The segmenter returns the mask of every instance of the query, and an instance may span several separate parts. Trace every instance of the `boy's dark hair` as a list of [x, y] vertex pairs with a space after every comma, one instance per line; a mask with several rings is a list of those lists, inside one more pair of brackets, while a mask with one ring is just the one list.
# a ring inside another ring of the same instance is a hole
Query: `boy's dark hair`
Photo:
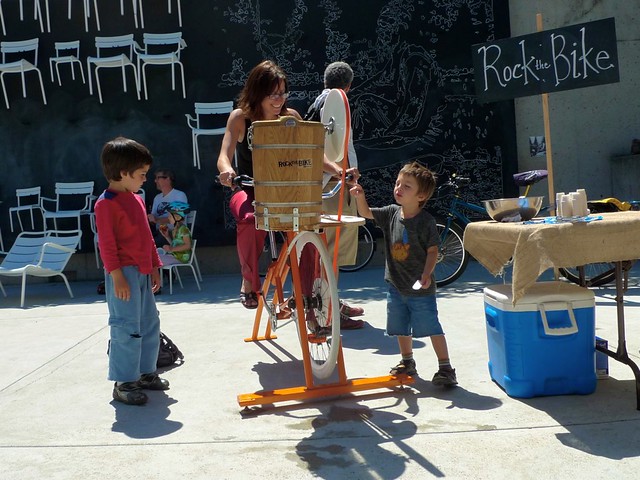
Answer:
[[133, 140], [123, 137], [117, 137], [103, 145], [101, 156], [101, 162], [103, 173], [108, 181], [118, 181], [122, 180], [121, 172], [126, 172], [130, 175], [142, 167], [152, 165], [152, 157], [147, 147]]
[[399, 174], [410, 176], [416, 179], [418, 186], [418, 193], [426, 195], [427, 198], [419, 205], [423, 208], [426, 203], [432, 196], [436, 187], [436, 177], [434, 173], [426, 167], [415, 161], [404, 165], [400, 171]]

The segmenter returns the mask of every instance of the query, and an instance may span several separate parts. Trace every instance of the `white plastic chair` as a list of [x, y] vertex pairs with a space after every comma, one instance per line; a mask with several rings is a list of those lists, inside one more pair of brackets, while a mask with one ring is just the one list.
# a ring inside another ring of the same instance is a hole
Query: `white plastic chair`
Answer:
[[187, 267], [191, 269], [197, 286], [198, 290], [201, 291], [199, 280], [199, 276], [196, 269], [197, 263], [194, 267], [195, 257], [195, 251], [197, 240], [193, 239], [192, 240], [191, 254], [189, 262], [185, 263], [179, 263], [162, 266], [161, 270], [169, 272], [169, 278], [170, 294], [174, 293], [173, 292], [173, 276], [174, 272], [180, 284], [181, 288], [184, 288], [178, 269], [178, 268], [183, 267]]
[[[138, 0], [138, 6], [140, 17], [141, 28], [144, 28], [144, 18], [143, 11], [142, 0]], [[176, 0], [178, 19], [179, 26], [182, 27], [181, 3], [181, 0]], [[168, 13], [171, 14], [172, 12], [172, 8], [171, 6], [172, 0], [168, 0]], [[137, 28], [137, 22], [136, 25]]]
[[[170, 65], [172, 77], [172, 90], [175, 90], [175, 65], [179, 66], [182, 83], [182, 88], [183, 98], [186, 98], [185, 82], [184, 75], [184, 67], [180, 60], [180, 52], [187, 46], [185, 42], [182, 38], [182, 32], [166, 33], [167, 34], [147, 33], [143, 33], [143, 43], [144, 47], [138, 51], [137, 62], [138, 60], [138, 71], [141, 75], [145, 99], [148, 99], [146, 73], [145, 67], [148, 65]], [[159, 52], [155, 52], [153, 47], [163, 47], [171, 47], [170, 51]]]
[[[88, 20], [91, 16], [89, 0], [82, 0], [83, 8], [83, 13], [85, 28], [85, 32], [89, 32], [88, 24]], [[100, 26], [97, 7], [97, 0], [93, 0], [94, 11], [97, 30], [100, 31]], [[71, 20], [72, 8], [72, 0], [68, 0], [68, 19]], [[123, 9], [123, 0], [120, 0], [121, 4], [121, 13]]]
[[[198, 145], [198, 137], [202, 135], [224, 135], [226, 128], [226, 117], [233, 109], [233, 101], [226, 101], [224, 102], [203, 103], [199, 102], [195, 103], [195, 117], [189, 114], [185, 114], [188, 126], [192, 129], [193, 159], [194, 167], [200, 168], [200, 157]], [[215, 118], [219, 119], [224, 115], [224, 120], [221, 127], [213, 128], [204, 128], [205, 121], [202, 117], [209, 118]]]
[[6, 29], [4, 20], [4, 16], [2, 6], [2, 0], [0, 0], [0, 24], [2, 28], [3, 35], [7, 36], [6, 35]]
[[[41, 197], [41, 202], [42, 212], [45, 224], [45, 229], [47, 230], [48, 220], [52, 219], [54, 223], [54, 230], [58, 230], [57, 220], [75, 218], [77, 222], [77, 230], [81, 231], [81, 217], [84, 215], [90, 215], [95, 197], [93, 194], [94, 181], [70, 183], [60, 182], [55, 184], [55, 198]], [[52, 204], [52, 208], [46, 208]]]
[[[56, 52], [56, 56], [49, 58], [51, 74], [51, 81], [54, 82], [54, 64], [59, 86], [62, 86], [59, 68], [59, 64], [70, 64], [72, 80], [75, 80], [75, 64], [78, 63], [83, 83], [86, 83], [84, 73], [82, 62], [79, 60], [80, 42], [78, 41], [71, 41], [67, 42], [55, 42], [54, 45]], [[62, 55], [60, 53], [68, 53]]]
[[[191, 233], [193, 236], [194, 230], [197, 210], [190, 210], [185, 219], [185, 222]], [[199, 280], [202, 281], [202, 277], [197, 259], [193, 258], [193, 262], [198, 275]], [[196, 253], [194, 248], [192, 251], [192, 257], [195, 257]]]
[[[4, 78], [4, 74], [21, 74], [23, 97], [26, 98], [27, 94], [26, 90], [25, 73], [32, 71], [37, 72], [40, 82], [42, 96], [44, 104], [47, 104], [42, 77], [41, 73], [37, 66], [38, 58], [38, 50], [39, 38], [28, 39], [30, 40], [16, 41], [6, 41], [0, 42], [0, 49], [2, 56], [2, 62], [0, 65], [0, 83], [2, 84], [3, 92], [7, 109], [10, 109]], [[16, 61], [7, 62], [7, 56], [15, 54], [27, 54], [32, 51], [34, 55], [34, 64], [23, 58]]]
[[[42, 15], [42, 11], [39, 0], [34, 0], [34, 20], [39, 20], [40, 28], [44, 34], [44, 28]], [[20, 20], [24, 22], [24, 11], [23, 0], [19, 0], [19, 4]], [[0, 21], [2, 24], [3, 34], [6, 35], [6, 33], [2, 9], [1, 0], [0, 1]], [[49, 17], [48, 0], [45, 0], [46, 4], [47, 24], [47, 31], [50, 32], [50, 24]]]
[[[133, 57], [135, 48], [140, 49], [140, 46], [133, 40], [133, 34], [108, 37], [95, 37], [95, 41], [97, 56], [93, 57], [91, 56], [87, 57], [87, 72], [89, 79], [89, 86], [90, 94], [93, 94], [93, 90], [91, 70], [91, 65], [95, 66], [95, 76], [100, 104], [103, 100], [98, 73], [99, 68], [121, 68], [122, 72], [123, 86], [124, 92], [127, 92], [126, 71], [125, 67], [130, 66], [133, 72], [134, 76], [138, 100], [140, 100], [140, 87], [138, 74], [136, 66], [131, 60]], [[122, 52], [123, 50], [127, 52], [109, 56], [104, 56], [104, 50], [116, 49]]]
[[41, 215], [41, 186], [34, 187], [16, 189], [17, 206], [9, 208], [9, 212], [11, 232], [14, 232], [13, 218], [12, 214], [15, 213], [19, 223], [20, 231], [25, 231], [21, 219], [20, 212], [27, 211], [29, 212], [31, 221], [31, 230], [35, 229], [34, 215], [33, 213], [36, 209]]
[[[76, 250], [80, 241], [81, 231], [48, 231], [46, 232], [23, 232], [19, 234], [11, 248], [0, 265], [0, 276], [22, 277], [21, 301], [20, 306], [24, 307], [27, 276], [46, 277], [61, 276], [64, 281], [71, 298], [74, 298], [68, 281], [63, 271], [72, 255]], [[6, 298], [7, 294], [0, 281], [0, 289]]]

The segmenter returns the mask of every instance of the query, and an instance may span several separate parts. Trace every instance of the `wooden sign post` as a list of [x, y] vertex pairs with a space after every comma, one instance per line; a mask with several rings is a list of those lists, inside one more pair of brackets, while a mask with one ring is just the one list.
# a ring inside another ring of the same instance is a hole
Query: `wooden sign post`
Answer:
[[[548, 93], [541, 93], [545, 136], [546, 158], [548, 177], [547, 176], [548, 185], [549, 205], [551, 206], [550, 215], [556, 215], [557, 207], [555, 204], [555, 191], [554, 186], [553, 163], [551, 132], [549, 114], [549, 108]], [[536, 16], [537, 31], [540, 32], [543, 30], [543, 25], [542, 14], [538, 13]]]

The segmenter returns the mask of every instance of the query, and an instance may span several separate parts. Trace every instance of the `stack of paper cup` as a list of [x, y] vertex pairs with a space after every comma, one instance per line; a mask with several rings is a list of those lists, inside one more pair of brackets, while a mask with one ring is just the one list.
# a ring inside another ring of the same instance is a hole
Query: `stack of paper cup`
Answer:
[[583, 189], [578, 189], [576, 192], [572, 193], [573, 215], [583, 217], [588, 216], [589, 212], [587, 204], [587, 200], [586, 191]]
[[563, 192], [556, 193], [556, 214], [558, 218], [584, 217], [588, 215], [589, 211], [587, 205], [587, 200], [586, 191], [583, 189], [578, 189], [577, 191], [566, 194]]

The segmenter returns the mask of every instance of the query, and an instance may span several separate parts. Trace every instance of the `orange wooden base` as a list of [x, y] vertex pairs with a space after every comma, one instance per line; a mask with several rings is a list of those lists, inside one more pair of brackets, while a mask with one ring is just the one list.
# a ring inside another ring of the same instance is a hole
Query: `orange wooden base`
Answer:
[[398, 375], [396, 376], [386, 376], [367, 378], [352, 379], [342, 383], [323, 385], [319, 385], [314, 387], [300, 386], [267, 391], [260, 391], [252, 393], [240, 394], [236, 397], [240, 406], [249, 406], [273, 404], [278, 402], [291, 401], [299, 401], [325, 397], [337, 396], [362, 391], [375, 389], [392, 388], [407, 385], [414, 383], [414, 378], [406, 375]]

